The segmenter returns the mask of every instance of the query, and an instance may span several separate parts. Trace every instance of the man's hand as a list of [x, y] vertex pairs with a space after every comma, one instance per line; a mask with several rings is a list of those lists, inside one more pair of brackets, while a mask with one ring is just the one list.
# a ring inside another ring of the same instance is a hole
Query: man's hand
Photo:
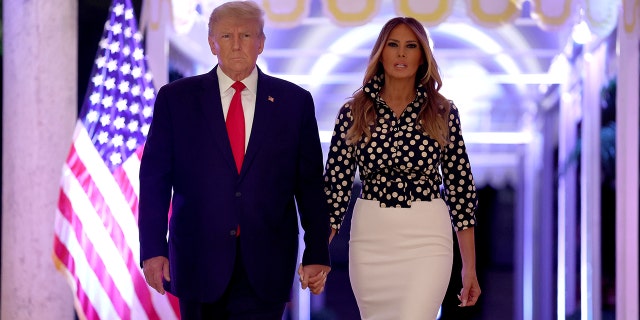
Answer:
[[167, 258], [162, 256], [157, 256], [157, 257], [146, 259], [148, 260], [143, 261], [143, 272], [147, 283], [158, 292], [163, 295], [166, 293], [163, 287], [163, 277], [166, 281], [170, 281], [169, 262]]
[[326, 283], [327, 276], [331, 269], [329, 266], [316, 264], [312, 265], [308, 265], [304, 266], [301, 264], [298, 271], [299, 277], [300, 277], [301, 287], [304, 291], [308, 286], [312, 293], [317, 295], [324, 291], [324, 287]]

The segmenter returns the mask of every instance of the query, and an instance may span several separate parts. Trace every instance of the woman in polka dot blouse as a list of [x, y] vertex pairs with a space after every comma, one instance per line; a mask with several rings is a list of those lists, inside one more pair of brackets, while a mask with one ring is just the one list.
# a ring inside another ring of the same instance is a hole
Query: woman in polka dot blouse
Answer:
[[463, 263], [462, 273], [463, 287], [460, 293], [461, 306], [475, 305], [480, 293], [475, 267], [474, 233], [476, 201], [476, 190], [460, 128], [459, 114], [455, 105], [440, 94], [441, 80], [424, 27], [412, 17], [397, 17], [388, 21], [382, 29], [371, 54], [362, 86], [338, 112], [325, 170], [325, 189], [330, 207], [331, 239], [338, 232], [348, 206], [356, 169], [362, 182], [362, 192], [357, 200], [352, 216], [349, 255], [349, 270], [352, 287], [363, 319], [435, 319], [446, 290], [452, 267], [453, 247], [451, 227], [456, 231]]

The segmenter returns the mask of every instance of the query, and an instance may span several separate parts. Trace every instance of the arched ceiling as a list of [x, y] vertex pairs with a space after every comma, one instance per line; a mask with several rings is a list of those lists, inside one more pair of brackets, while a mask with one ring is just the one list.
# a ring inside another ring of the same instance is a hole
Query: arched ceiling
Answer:
[[[433, 42], [434, 52], [443, 76], [443, 94], [456, 102], [461, 112], [462, 125], [476, 176], [485, 183], [500, 183], [514, 180], [526, 145], [537, 138], [532, 122], [538, 110], [538, 103], [548, 85], [559, 83], [562, 79], [548, 72], [554, 59], [569, 42], [571, 27], [560, 28], [552, 32], [542, 30], [531, 17], [529, 5], [526, 1], [521, 9], [521, 16], [512, 23], [494, 28], [481, 27], [471, 21], [464, 11], [464, 6], [456, 6], [453, 13], [446, 21], [428, 29]], [[395, 15], [393, 0], [382, 1], [378, 16], [365, 25], [349, 27], [336, 25], [323, 16], [321, 2], [312, 0], [308, 17], [295, 27], [284, 29], [266, 25], [267, 39], [265, 49], [259, 59], [259, 64], [264, 71], [299, 84], [311, 91], [316, 104], [318, 121], [325, 146], [329, 139], [337, 111], [349, 96], [360, 86], [370, 50], [383, 24]], [[170, 35], [170, 65], [187, 75], [208, 71], [217, 62], [208, 49], [206, 21], [196, 21], [188, 33]]]

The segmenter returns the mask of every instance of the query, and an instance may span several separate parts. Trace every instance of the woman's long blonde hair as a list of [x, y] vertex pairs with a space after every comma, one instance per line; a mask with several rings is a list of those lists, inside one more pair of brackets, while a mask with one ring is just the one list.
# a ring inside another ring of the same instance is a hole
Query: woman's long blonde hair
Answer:
[[433, 56], [426, 31], [420, 22], [410, 17], [395, 17], [387, 22], [383, 27], [372, 50], [363, 81], [363, 86], [355, 92], [349, 102], [353, 119], [353, 123], [346, 135], [347, 144], [356, 144], [364, 135], [367, 139], [371, 137], [371, 128], [375, 123], [376, 113], [374, 106], [374, 99], [363, 91], [363, 87], [376, 76], [385, 73], [380, 58], [389, 36], [392, 30], [399, 25], [404, 24], [412, 30], [418, 39], [420, 45], [424, 63], [419, 66], [416, 76], [415, 86], [422, 84], [426, 90], [427, 96], [418, 116], [419, 129], [433, 138], [444, 148], [447, 144], [449, 139], [448, 118], [450, 107], [449, 101], [439, 93], [442, 83], [437, 64]]

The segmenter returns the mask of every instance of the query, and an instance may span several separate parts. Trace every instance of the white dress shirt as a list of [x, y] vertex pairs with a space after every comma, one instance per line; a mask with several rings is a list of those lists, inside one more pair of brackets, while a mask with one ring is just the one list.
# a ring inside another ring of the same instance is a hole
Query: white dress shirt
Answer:
[[[244, 115], [245, 125], [245, 152], [250, 138], [250, 137], [255, 111], [255, 106], [257, 90], [258, 71], [255, 66], [250, 75], [241, 81], [246, 87], [242, 92], [241, 97]], [[226, 122], [226, 120], [230, 104], [235, 91], [231, 86], [236, 82], [229, 77], [218, 66], [217, 70], [217, 74], [219, 81], [219, 87], [224, 117]]]

